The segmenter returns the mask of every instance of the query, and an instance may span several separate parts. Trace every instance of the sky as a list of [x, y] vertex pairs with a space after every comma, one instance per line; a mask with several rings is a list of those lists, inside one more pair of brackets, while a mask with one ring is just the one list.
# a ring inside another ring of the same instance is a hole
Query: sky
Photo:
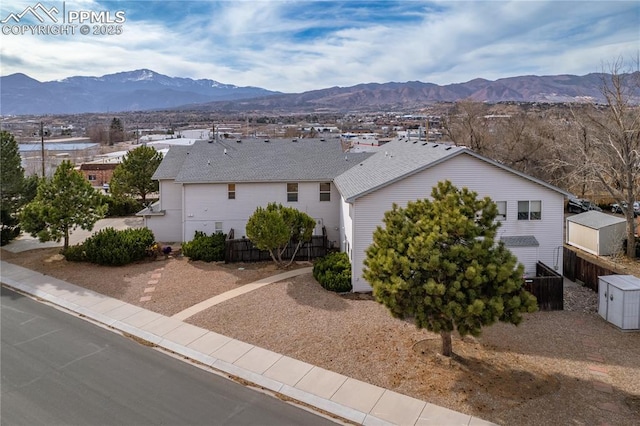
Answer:
[[640, 1], [425, 1], [411, 0], [389, 1], [297, 1], [293, 0], [177, 1], [140, 0], [136, 1], [30, 1], [15, 0], [0, 2], [0, 75], [23, 73], [40, 81], [51, 81], [73, 76], [96, 76], [145, 68], [173, 77], [204, 78], [239, 86], [253, 86], [290, 93], [363, 83], [419, 81], [443, 85], [483, 78], [489, 80], [524, 75], [586, 74], [603, 71], [620, 58], [631, 64], [640, 54]]

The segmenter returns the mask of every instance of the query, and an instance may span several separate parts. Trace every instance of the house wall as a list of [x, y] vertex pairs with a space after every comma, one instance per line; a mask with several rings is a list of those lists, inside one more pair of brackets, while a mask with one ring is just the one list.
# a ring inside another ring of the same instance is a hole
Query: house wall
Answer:
[[185, 241], [191, 240], [196, 230], [210, 234], [216, 231], [216, 222], [222, 222], [222, 231], [227, 234], [233, 227], [235, 238], [246, 236], [246, 223], [258, 206], [266, 207], [268, 203], [275, 202], [298, 210], [306, 213], [315, 219], [317, 224], [314, 234], [321, 235], [323, 224], [326, 228], [328, 240], [333, 242], [337, 247], [340, 241], [340, 196], [336, 188], [331, 184], [331, 201], [320, 201], [319, 182], [298, 182], [298, 202], [287, 202], [287, 190], [286, 183], [279, 182], [275, 183], [235, 183], [235, 199], [228, 199], [228, 184], [184, 184], [184, 228], [183, 237]]
[[[562, 259], [564, 200], [563, 195], [505, 170], [465, 154], [461, 154], [449, 160], [357, 199], [354, 203], [354, 236], [352, 268], [352, 282], [354, 291], [371, 291], [371, 286], [361, 277], [366, 248], [372, 243], [372, 236], [376, 226], [381, 225], [384, 212], [391, 209], [392, 202], [405, 207], [408, 201], [429, 197], [432, 189], [438, 182], [448, 179], [457, 187], [466, 187], [477, 192], [479, 197], [489, 196], [495, 201], [507, 201], [507, 217], [499, 228], [497, 237], [508, 236], [534, 235], [540, 244], [538, 248], [539, 259], [562, 274]], [[517, 221], [517, 202], [525, 200], [542, 200], [542, 219], [533, 221]]]
[[[86, 170], [80, 169], [80, 171], [83, 175], [93, 186], [102, 187], [104, 183], [109, 183], [113, 175], [114, 169], [92, 170]], [[90, 179], [90, 175], [96, 178], [94, 179]]]
[[164, 215], [145, 216], [145, 224], [154, 234], [157, 241], [164, 242], [182, 242], [183, 229], [182, 212], [182, 184], [176, 184], [173, 180], [161, 180], [159, 183], [159, 210], [164, 211]]
[[539, 258], [539, 247], [531, 246], [533, 247], [508, 247], [509, 250], [517, 257], [519, 262], [525, 267], [524, 276], [529, 277], [536, 277], [536, 265]]
[[353, 233], [353, 222], [351, 217], [353, 205], [341, 198], [340, 203], [340, 218], [342, 225], [340, 231], [340, 250], [347, 253], [349, 255], [349, 259], [353, 262], [352, 257], [352, 251], [354, 234]]

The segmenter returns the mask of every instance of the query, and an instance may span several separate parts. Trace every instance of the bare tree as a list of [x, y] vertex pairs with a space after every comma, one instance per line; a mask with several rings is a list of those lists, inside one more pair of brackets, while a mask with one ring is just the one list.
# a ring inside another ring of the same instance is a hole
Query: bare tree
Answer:
[[606, 190], [621, 206], [627, 222], [627, 257], [635, 258], [634, 215], [634, 203], [640, 195], [640, 108], [637, 103], [640, 98], [640, 69], [630, 73], [623, 73], [624, 60], [620, 58], [609, 66], [609, 73], [603, 73], [602, 90], [606, 105], [594, 107], [580, 124], [586, 131], [585, 139], [589, 139], [589, 146], [599, 153], [595, 158], [585, 145], [580, 151], [585, 164], [594, 174]]
[[487, 105], [483, 103], [470, 100], [465, 100], [457, 102], [447, 118], [443, 122], [443, 128], [446, 136], [457, 145], [464, 145], [481, 154], [485, 154], [488, 148], [490, 131], [489, 130], [489, 124], [486, 117], [489, 113], [489, 109]]

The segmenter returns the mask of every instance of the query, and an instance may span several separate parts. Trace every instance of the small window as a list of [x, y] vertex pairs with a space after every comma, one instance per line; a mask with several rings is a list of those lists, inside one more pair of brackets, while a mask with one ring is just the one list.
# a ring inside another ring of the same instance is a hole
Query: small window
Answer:
[[530, 201], [530, 220], [541, 220], [541, 203], [540, 199], [535, 201]]
[[97, 176], [95, 175], [93, 175], [89, 174], [88, 176], [88, 180], [90, 181], [94, 181], [97, 180]]
[[297, 202], [298, 200], [298, 183], [287, 183], [287, 202]]
[[496, 204], [498, 212], [496, 218], [499, 220], [506, 220], [507, 218], [507, 202], [505, 201], [497, 201]]
[[319, 200], [322, 201], [330, 201], [331, 199], [331, 184], [329, 183], [320, 183], [320, 196]]
[[233, 200], [236, 198], [236, 189], [235, 184], [228, 184], [228, 199]]
[[518, 220], [541, 220], [541, 200], [536, 200], [534, 201], [518, 201]]
[[214, 223], [214, 232], [217, 233], [222, 233], [223, 231], [223, 222], [218, 222], [218, 221]]

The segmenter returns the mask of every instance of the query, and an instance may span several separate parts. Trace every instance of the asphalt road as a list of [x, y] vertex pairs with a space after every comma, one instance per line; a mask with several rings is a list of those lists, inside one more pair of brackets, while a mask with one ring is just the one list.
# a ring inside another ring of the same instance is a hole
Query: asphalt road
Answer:
[[201, 369], [61, 311], [1, 287], [1, 388], [0, 425], [298, 425], [325, 425], [334, 424], [329, 420]]

